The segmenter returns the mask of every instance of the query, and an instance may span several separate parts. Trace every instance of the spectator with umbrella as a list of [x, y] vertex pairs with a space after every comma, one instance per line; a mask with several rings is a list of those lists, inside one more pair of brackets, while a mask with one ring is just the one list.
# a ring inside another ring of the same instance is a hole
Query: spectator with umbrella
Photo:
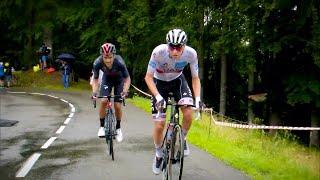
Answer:
[[59, 61], [62, 65], [61, 64], [62, 76], [62, 81], [65, 89], [69, 87], [69, 81], [70, 75], [72, 70], [71, 65], [75, 59], [75, 58], [72, 54], [68, 53], [63, 53], [58, 56], [58, 63]]

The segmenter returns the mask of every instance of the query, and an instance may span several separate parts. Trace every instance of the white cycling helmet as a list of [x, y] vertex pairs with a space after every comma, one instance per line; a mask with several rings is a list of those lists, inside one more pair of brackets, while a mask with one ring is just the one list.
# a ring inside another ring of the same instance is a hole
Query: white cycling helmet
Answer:
[[168, 34], [167, 32], [166, 38], [167, 44], [176, 45], [174, 46], [179, 45], [185, 45], [187, 41], [187, 36], [185, 32], [183, 30], [179, 29], [171, 29], [173, 30], [169, 30]]

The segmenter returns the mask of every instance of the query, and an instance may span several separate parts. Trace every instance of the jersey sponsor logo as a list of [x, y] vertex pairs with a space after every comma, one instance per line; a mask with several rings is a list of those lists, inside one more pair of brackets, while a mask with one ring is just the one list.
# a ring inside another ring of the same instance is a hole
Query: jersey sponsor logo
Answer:
[[183, 69], [188, 63], [186, 61], [182, 61], [180, 62], [176, 62], [175, 64], [175, 68], [179, 69]]
[[156, 68], [156, 64], [152, 59], [149, 63], [149, 66], [153, 67], [151, 68]]
[[158, 68], [155, 70], [159, 73], [179, 73], [183, 71], [179, 69], [168, 68], [164, 69], [160, 69]]
[[197, 72], [199, 68], [198, 64], [197, 63], [196, 65], [195, 63], [194, 68]]

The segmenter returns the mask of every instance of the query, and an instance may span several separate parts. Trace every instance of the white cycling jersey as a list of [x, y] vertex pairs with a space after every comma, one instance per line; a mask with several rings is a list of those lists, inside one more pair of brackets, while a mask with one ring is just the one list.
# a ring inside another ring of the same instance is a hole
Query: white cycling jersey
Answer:
[[154, 75], [155, 78], [164, 81], [171, 81], [179, 77], [182, 73], [184, 68], [189, 64], [190, 64], [191, 73], [192, 77], [198, 77], [198, 60], [196, 51], [192, 48], [188, 46], [185, 46], [184, 50], [180, 58], [178, 59], [174, 59], [170, 57], [169, 52], [169, 48], [167, 44], [162, 44], [158, 46], [153, 50], [153, 51], [149, 62], [147, 72]]

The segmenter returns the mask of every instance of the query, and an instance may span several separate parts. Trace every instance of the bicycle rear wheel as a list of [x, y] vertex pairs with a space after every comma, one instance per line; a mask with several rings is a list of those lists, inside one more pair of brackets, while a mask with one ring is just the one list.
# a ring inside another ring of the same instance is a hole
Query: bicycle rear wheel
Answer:
[[175, 125], [172, 135], [172, 140], [171, 147], [169, 153], [168, 171], [169, 179], [171, 180], [175, 179], [174, 180], [178, 179], [181, 180], [182, 176], [183, 169], [184, 147], [184, 140], [182, 132], [181, 127], [180, 125]]

